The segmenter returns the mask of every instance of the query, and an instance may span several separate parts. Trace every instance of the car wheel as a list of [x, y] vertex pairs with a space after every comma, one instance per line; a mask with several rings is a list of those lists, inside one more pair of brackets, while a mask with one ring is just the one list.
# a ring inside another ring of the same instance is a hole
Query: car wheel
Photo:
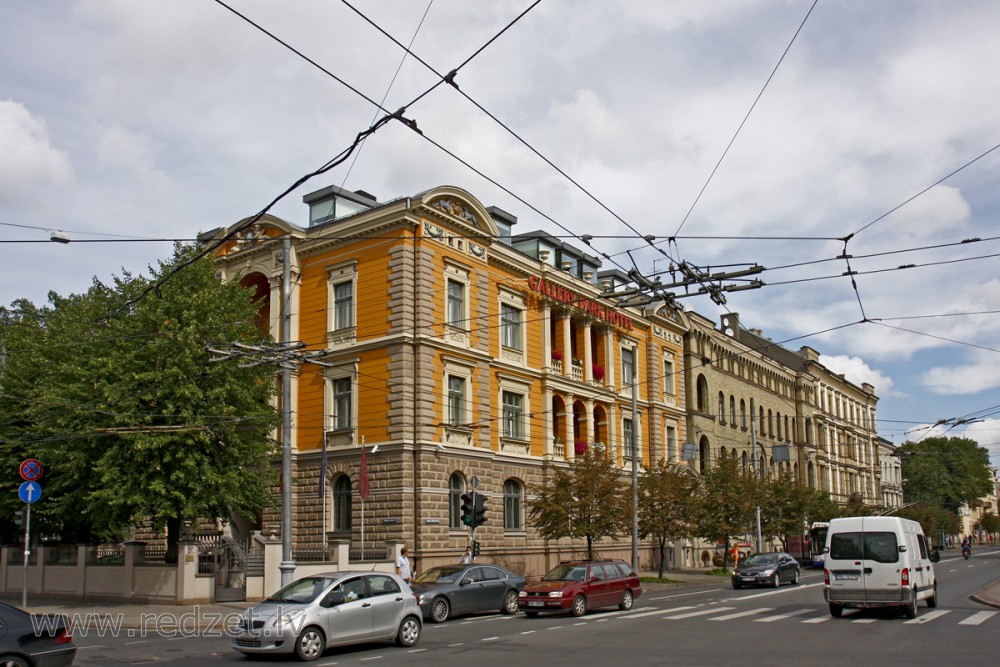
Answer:
[[11, 656], [0, 656], [0, 664], [4, 667], [30, 667], [30, 664], [23, 659], [17, 656], [9, 655]]
[[830, 603], [829, 606], [829, 610], [832, 617], [837, 618], [841, 618], [843, 612], [843, 608], [841, 605]]
[[397, 632], [396, 641], [397, 645], [404, 647], [412, 647], [418, 642], [421, 632], [421, 625], [419, 620], [413, 616], [407, 616], [401, 623]]
[[620, 610], [626, 611], [632, 608], [634, 599], [633, 594], [631, 590], [626, 589], [623, 594], [622, 598], [618, 606]]
[[444, 622], [450, 616], [450, 603], [444, 598], [439, 597], [434, 600], [431, 607], [430, 617], [433, 622], [438, 623]]
[[740, 589], [742, 588], [742, 584], [740, 582], [734, 581], [732, 583], [732, 587], [735, 589]]
[[505, 594], [501, 611], [503, 614], [510, 615], [516, 614], [518, 610], [518, 593], [514, 590], [510, 590]]
[[587, 610], [587, 599], [582, 595], [577, 595], [574, 599], [572, 609], [572, 615], [576, 617], [583, 616]]
[[798, 585], [800, 576], [800, 571], [797, 567], [793, 572], [791, 583], [793, 585]]
[[534, 618], [538, 616], [540, 612], [534, 611], [527, 611], [526, 610], [525, 615], [530, 618]]
[[318, 659], [323, 653], [325, 649], [325, 637], [322, 631], [318, 627], [310, 626], [303, 631], [296, 640], [295, 648], [295, 652], [301, 661], [313, 661]]
[[910, 601], [904, 608], [904, 613], [907, 619], [912, 619], [916, 618], [918, 614], [916, 592], [912, 590], [911, 594], [912, 596]]
[[935, 581], [932, 594], [927, 600], [927, 606], [930, 608], [935, 608], [938, 606], [937, 595], [937, 586]]
[[771, 583], [772, 588], [778, 588], [781, 584], [780, 577], [779, 573], [776, 572], [773, 576]]

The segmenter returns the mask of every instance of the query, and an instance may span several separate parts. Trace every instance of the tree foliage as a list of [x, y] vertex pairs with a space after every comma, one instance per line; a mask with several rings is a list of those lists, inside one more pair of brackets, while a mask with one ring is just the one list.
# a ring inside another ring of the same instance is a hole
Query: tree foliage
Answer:
[[595, 557], [594, 542], [607, 537], [613, 538], [625, 534], [631, 527], [631, 497], [628, 487], [611, 460], [607, 458], [602, 448], [591, 446], [575, 458], [568, 468], [556, 470], [546, 482], [532, 489], [533, 497], [527, 501], [528, 514], [533, 525], [541, 536], [548, 539], [571, 538], [586, 538], [587, 557]]
[[730, 457], [720, 457], [718, 463], [702, 475], [699, 502], [699, 523], [701, 535], [715, 542], [725, 544], [725, 554], [729, 553], [729, 546], [732, 539], [753, 532], [756, 518], [756, 509], [762, 498], [761, 482], [757, 479], [744, 475], [739, 463]]
[[[258, 310], [251, 291], [217, 280], [211, 259], [203, 258], [177, 272], [154, 293], [128, 304], [154, 281], [194, 258], [197, 248], [176, 245], [172, 258], [151, 269], [148, 279], [124, 273], [109, 286], [95, 280], [87, 293], [63, 297], [50, 293], [48, 306], [40, 308], [21, 300], [0, 316], [0, 347], [5, 352], [0, 370], [0, 464], [13, 471], [21, 458], [37, 458], [45, 465], [44, 500], [32, 509], [41, 529], [66, 540], [114, 539], [145, 518], [157, 526], [205, 517], [254, 516], [268, 500], [273, 477], [269, 463], [277, 450], [268, 433], [280, 422], [271, 402], [275, 388], [272, 368], [241, 368], [235, 363], [211, 363], [205, 346], [222, 342], [261, 340], [253, 320]], [[0, 504], [17, 498], [15, 491], [5, 489]]]
[[658, 547], [659, 577], [664, 577], [666, 542], [672, 540], [694, 536], [697, 531], [698, 520], [696, 499], [699, 480], [685, 467], [680, 467], [661, 460], [657, 466], [645, 469], [639, 480], [639, 531], [642, 536], [651, 536]]
[[902, 470], [904, 499], [909, 502], [918, 501], [954, 510], [964, 503], [972, 504], [990, 493], [992, 488], [989, 466], [989, 452], [975, 441], [960, 437], [929, 437], [916, 442], [906, 442], [898, 449]]
[[800, 537], [809, 525], [815, 521], [828, 521], [832, 518], [840, 515], [840, 508], [826, 493], [810, 488], [793, 477], [790, 473], [782, 471], [778, 477], [770, 479], [762, 486], [761, 501], [761, 528], [763, 536], [781, 540], [784, 550], [788, 550], [789, 538]]

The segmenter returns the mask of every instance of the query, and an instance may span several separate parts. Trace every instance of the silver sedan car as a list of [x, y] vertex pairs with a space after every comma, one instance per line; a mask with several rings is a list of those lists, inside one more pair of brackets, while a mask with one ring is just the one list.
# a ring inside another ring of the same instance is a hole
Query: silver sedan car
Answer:
[[415, 596], [406, 583], [396, 574], [378, 572], [335, 572], [301, 578], [282, 588], [264, 601], [241, 614], [232, 643], [234, 649], [245, 654], [271, 654], [294, 653], [303, 661], [317, 660], [329, 647], [394, 639], [398, 645], [409, 647], [417, 644], [422, 630], [422, 615]]

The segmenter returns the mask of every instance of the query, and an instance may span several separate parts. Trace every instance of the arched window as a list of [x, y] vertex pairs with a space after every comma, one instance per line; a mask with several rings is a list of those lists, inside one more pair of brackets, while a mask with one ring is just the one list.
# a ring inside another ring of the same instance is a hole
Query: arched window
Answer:
[[464, 492], [465, 488], [465, 481], [460, 472], [455, 472], [450, 476], [449, 483], [449, 527], [455, 529], [462, 528], [461, 517], [461, 496]]
[[720, 391], [718, 395], [718, 419], [720, 423], [724, 424], [726, 420], [725, 411], [725, 398], [724, 393]]
[[699, 450], [700, 457], [699, 458], [699, 472], [703, 474], [709, 471], [710, 461], [710, 445], [707, 437], [703, 436], [700, 441]]
[[729, 414], [730, 424], [732, 427], [736, 427], [736, 410], [735, 397], [732, 395], [730, 395], [729, 402]]
[[742, 429], [747, 429], [747, 423], [746, 404], [744, 399], [740, 399], [740, 425]]
[[504, 482], [504, 530], [524, 530], [523, 515], [523, 487], [516, 479], [509, 479]]
[[697, 389], [696, 400], [697, 411], [703, 414], [708, 414], [709, 411], [707, 402], [708, 390], [707, 380], [704, 375], [699, 375], [697, 380], [696, 391]]
[[780, 440], [782, 439], [782, 417], [779, 411], [776, 416], [777, 428], [777, 439]]
[[352, 487], [350, 478], [346, 475], [340, 475], [335, 481], [333, 487], [333, 531], [350, 531], [352, 527]]

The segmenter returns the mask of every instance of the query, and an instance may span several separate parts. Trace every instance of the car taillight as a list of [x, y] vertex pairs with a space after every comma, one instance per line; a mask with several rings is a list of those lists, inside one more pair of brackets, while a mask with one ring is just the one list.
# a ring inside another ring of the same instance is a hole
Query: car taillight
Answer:
[[830, 580], [829, 571], [828, 569], [824, 569], [824, 585], [828, 587], [830, 586]]
[[67, 628], [60, 630], [56, 638], [55, 645], [71, 643], [72, 640], [71, 629], [68, 625]]
[[909, 568], [903, 568], [901, 575], [901, 586], [908, 587], [910, 582], [909, 573]]

